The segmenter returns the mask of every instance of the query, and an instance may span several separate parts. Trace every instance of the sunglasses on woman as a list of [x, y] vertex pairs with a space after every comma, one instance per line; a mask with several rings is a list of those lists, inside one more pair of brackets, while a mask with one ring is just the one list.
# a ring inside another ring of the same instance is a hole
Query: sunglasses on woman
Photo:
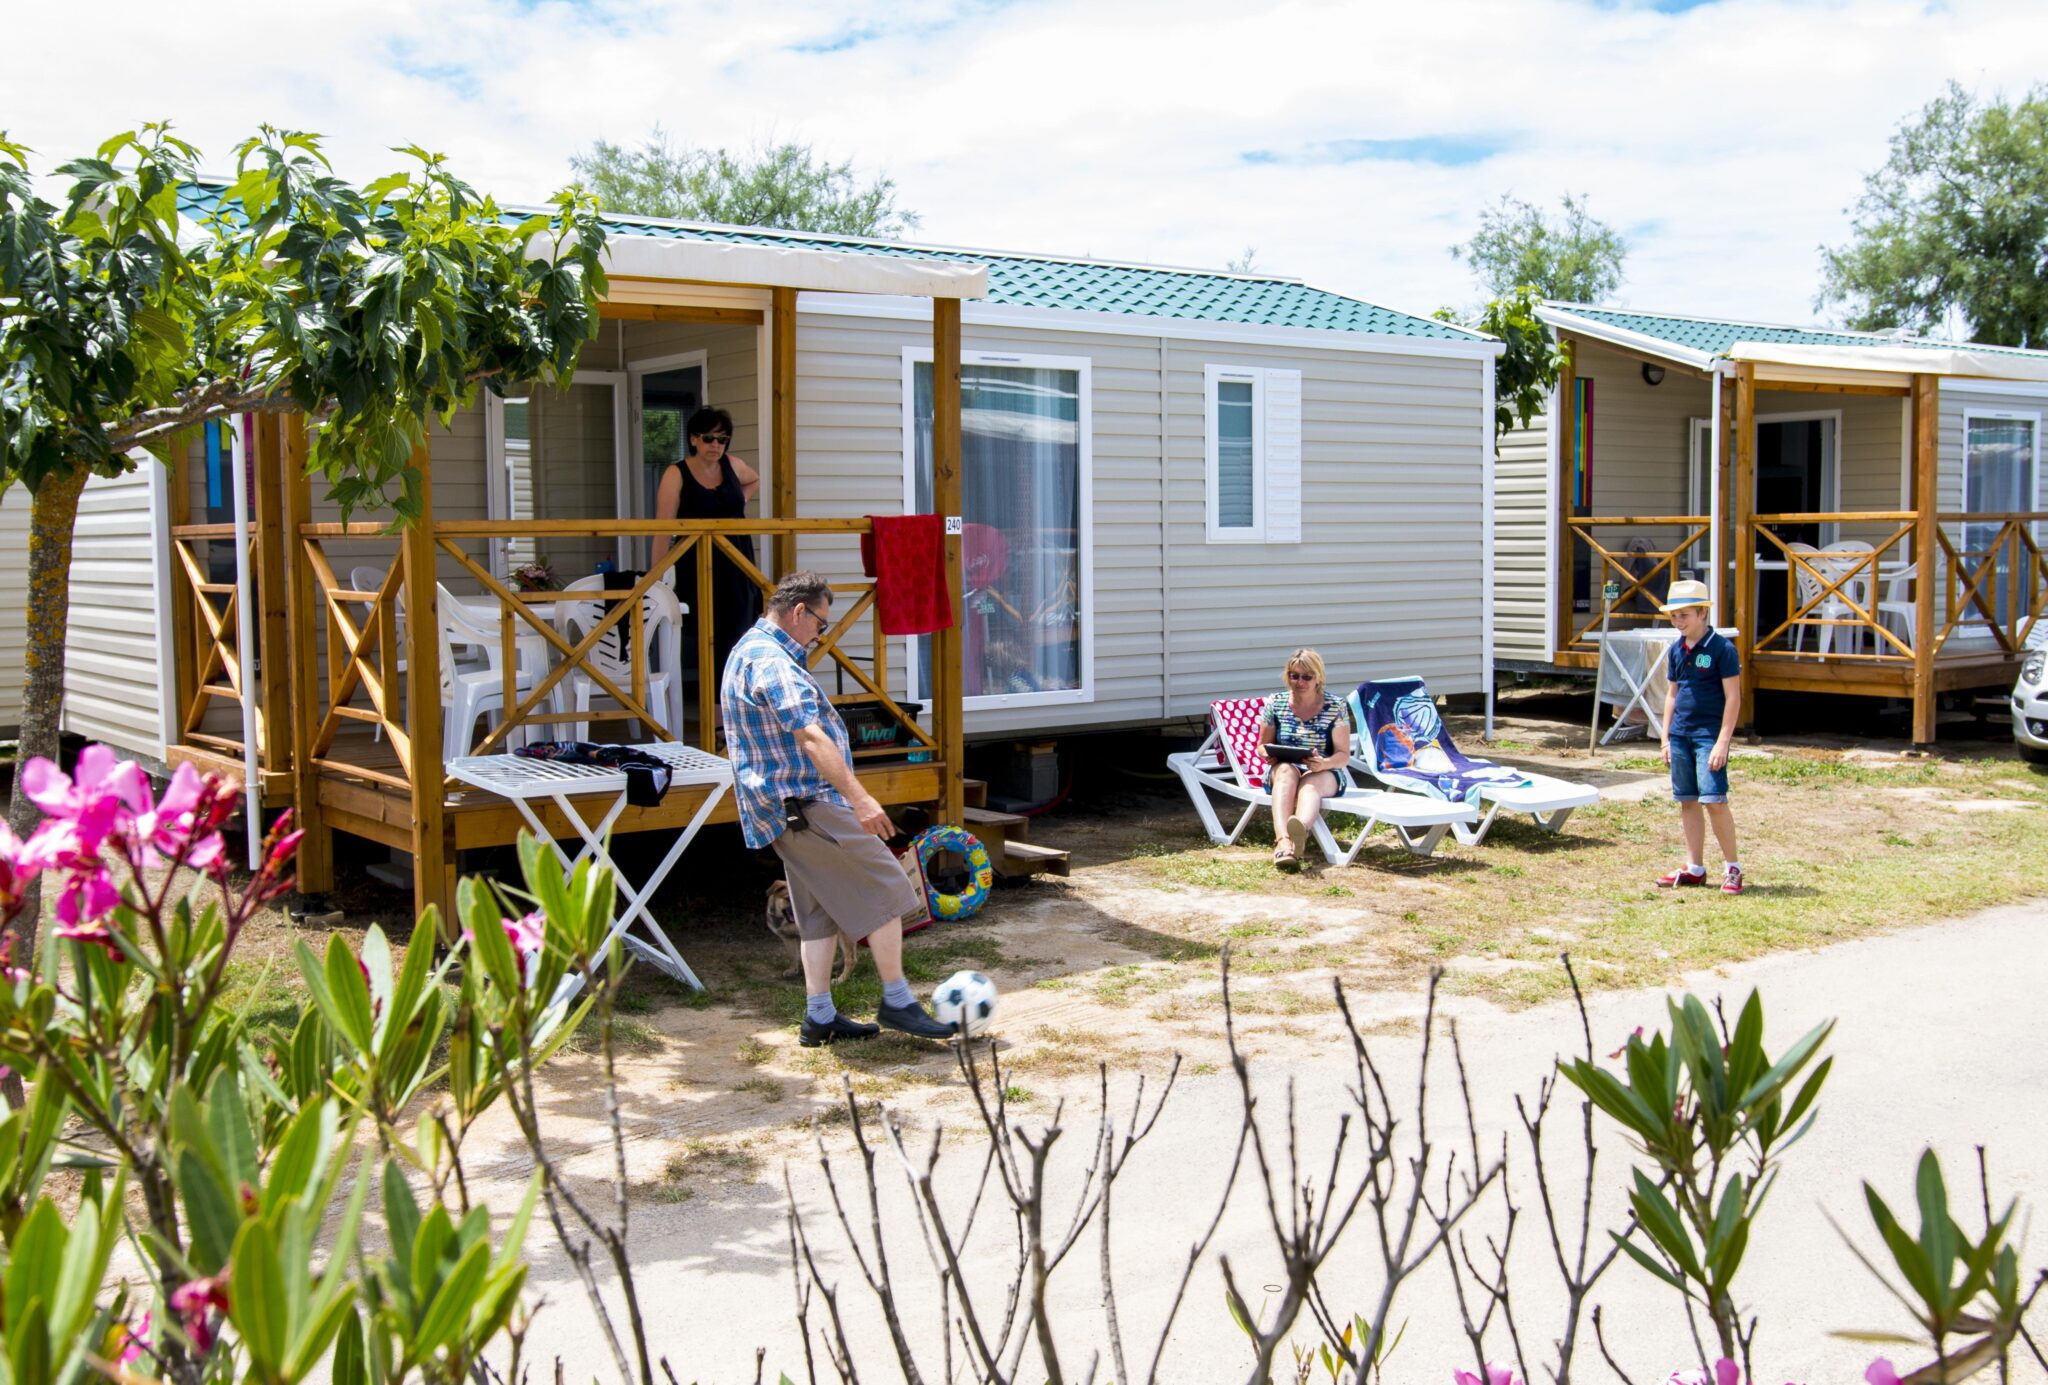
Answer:
[[730, 444], [731, 436], [727, 434], [705, 434], [698, 436], [698, 440], [706, 444], [725, 446]]
[[1316, 680], [1312, 673], [1291, 671], [1287, 675], [1288, 681], [1293, 682], [1312, 683]]

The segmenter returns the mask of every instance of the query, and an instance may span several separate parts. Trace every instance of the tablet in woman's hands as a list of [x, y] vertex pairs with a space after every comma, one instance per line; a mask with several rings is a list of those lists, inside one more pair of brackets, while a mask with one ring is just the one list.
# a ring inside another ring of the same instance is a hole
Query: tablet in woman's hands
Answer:
[[1315, 757], [1315, 751], [1309, 748], [1277, 743], [1269, 743], [1264, 747], [1270, 762], [1277, 764], [1302, 764]]

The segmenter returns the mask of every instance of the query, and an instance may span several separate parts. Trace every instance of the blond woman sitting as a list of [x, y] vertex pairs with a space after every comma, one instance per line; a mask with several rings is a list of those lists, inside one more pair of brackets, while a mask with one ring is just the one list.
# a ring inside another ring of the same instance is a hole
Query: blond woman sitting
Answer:
[[1265, 698], [1260, 740], [1267, 754], [1275, 840], [1274, 864], [1285, 872], [1299, 869], [1310, 830], [1327, 798], [1343, 792], [1343, 769], [1350, 759], [1350, 727], [1341, 702], [1324, 691], [1325, 664], [1315, 649], [1299, 648], [1288, 657], [1284, 669], [1287, 690]]

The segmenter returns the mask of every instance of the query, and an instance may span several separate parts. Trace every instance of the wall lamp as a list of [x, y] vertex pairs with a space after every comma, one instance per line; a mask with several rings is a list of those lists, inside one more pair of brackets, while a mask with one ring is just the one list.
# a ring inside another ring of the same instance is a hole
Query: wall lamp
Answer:
[[1646, 384], [1653, 387], [1659, 385], [1665, 377], [1665, 370], [1662, 366], [1644, 361], [1641, 367], [1641, 375]]

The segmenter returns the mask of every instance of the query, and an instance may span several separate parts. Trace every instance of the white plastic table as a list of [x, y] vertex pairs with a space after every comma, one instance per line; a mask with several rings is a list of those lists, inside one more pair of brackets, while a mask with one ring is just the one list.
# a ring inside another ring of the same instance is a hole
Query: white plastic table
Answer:
[[[733, 782], [731, 762], [698, 748], [667, 741], [632, 747], [671, 766], [671, 789], [688, 786], [707, 787], [711, 790], [664, 857], [638, 889], [634, 888], [617, 868], [608, 851], [608, 833], [627, 805], [628, 776], [623, 769], [584, 765], [505, 754], [459, 757], [447, 763], [449, 777], [509, 799], [539, 837], [550, 841], [566, 873], [587, 858], [613, 871], [623, 902], [604, 946], [616, 940], [666, 974], [702, 992], [705, 988], [656, 921], [646, 905]], [[552, 802], [583, 842], [572, 858], [544, 825], [534, 807], [535, 800]], [[611, 794], [611, 804], [594, 825], [576, 808], [575, 798]], [[567, 1000], [581, 986], [581, 978], [571, 973], [551, 1005]], [[629, 931], [637, 918], [644, 923], [645, 940]]]

